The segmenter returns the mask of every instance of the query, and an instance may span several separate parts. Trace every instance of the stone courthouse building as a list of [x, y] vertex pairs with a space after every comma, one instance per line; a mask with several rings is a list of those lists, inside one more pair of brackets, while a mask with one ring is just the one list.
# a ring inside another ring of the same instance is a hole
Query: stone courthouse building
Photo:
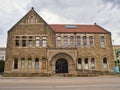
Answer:
[[112, 71], [112, 69], [114, 65], [114, 59], [112, 46], [111, 39], [111, 33], [103, 28], [97, 25], [98, 24], [91, 25], [69, 24], [47, 24], [36, 12], [33, 7], [27, 14], [8, 31], [8, 35], [6, 52], [6, 56], [5, 67], [4, 76], [48, 76], [57, 75], [63, 73], [67, 76], [68, 75], [77, 76], [80, 72], [81, 70], [98, 71]]

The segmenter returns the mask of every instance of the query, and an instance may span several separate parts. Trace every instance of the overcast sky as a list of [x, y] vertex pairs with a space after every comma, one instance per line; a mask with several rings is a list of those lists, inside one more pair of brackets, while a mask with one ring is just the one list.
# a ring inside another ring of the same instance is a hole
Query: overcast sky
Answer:
[[112, 40], [114, 40], [114, 44], [116, 45], [120, 45], [120, 0], [0, 0], [0, 47], [6, 47], [7, 35], [7, 31], [14, 25], [30, 10], [31, 10], [31, 7], [35, 7], [34, 8], [43, 19], [49, 24], [71, 24], [92, 24], [96, 23], [99, 25], [112, 33]]

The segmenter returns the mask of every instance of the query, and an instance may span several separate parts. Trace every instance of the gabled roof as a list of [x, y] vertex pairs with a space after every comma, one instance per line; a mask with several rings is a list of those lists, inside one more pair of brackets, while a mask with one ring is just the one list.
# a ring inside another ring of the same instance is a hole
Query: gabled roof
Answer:
[[[33, 7], [32, 7], [30, 11], [26, 14], [25, 13], [25, 17], [24, 15], [12, 28], [8, 31], [10, 31], [16, 26], [22, 23], [24, 23], [25, 24], [27, 19], [29, 16], [33, 16], [33, 15], [38, 17], [39, 23], [44, 23], [48, 25], [49, 26], [39, 14], [35, 11]], [[51, 27], [50, 26], [50, 28], [51, 28]]]
[[74, 25], [70, 24], [49, 24], [52, 29], [56, 32], [61, 33], [111, 33], [101, 27], [95, 24], [96, 25], [81, 25], [77, 24], [79, 25], [76, 25], [72, 24]]

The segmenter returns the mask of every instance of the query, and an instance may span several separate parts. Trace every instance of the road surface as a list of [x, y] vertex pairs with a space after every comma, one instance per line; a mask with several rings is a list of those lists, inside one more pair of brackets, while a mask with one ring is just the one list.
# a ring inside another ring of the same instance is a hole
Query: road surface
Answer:
[[39, 77], [35, 78], [0, 78], [0, 90], [120, 90], [120, 77], [44, 77], [40, 78], [42, 77]]

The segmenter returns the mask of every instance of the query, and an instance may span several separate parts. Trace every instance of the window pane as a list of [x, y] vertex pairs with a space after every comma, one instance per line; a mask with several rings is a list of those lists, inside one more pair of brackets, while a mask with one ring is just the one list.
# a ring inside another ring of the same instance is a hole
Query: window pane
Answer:
[[38, 40], [36, 40], [36, 47], [39, 47], [40, 45], [40, 41]]
[[104, 58], [103, 61], [103, 63], [107, 64], [107, 58]]
[[81, 58], [78, 58], [78, 64], [77, 65], [78, 69], [82, 69], [82, 63]]
[[19, 40], [16, 40], [16, 44], [15, 44], [18, 48], [19, 44]]
[[70, 46], [74, 46], [74, 36], [70, 36]]
[[37, 57], [35, 60], [35, 69], [39, 69], [39, 59]]
[[26, 47], [26, 40], [22, 40], [22, 46], [25, 47]]
[[31, 40], [29, 40], [29, 47], [32, 47], [33, 41]]
[[87, 37], [85, 36], [83, 36], [83, 46], [87, 46]]
[[40, 37], [36, 37], [36, 47], [39, 47], [40, 45]]
[[85, 58], [84, 63], [85, 63], [84, 66], [85, 64], [85, 69], [88, 69], [88, 58]]
[[93, 36], [90, 36], [89, 39], [89, 45], [92, 46], [93, 46]]
[[85, 58], [85, 64], [88, 64], [88, 58]]
[[78, 64], [81, 64], [81, 58], [78, 58]]
[[108, 68], [107, 60], [106, 56], [104, 59], [103, 57], [103, 68]]
[[43, 37], [42, 46], [45, 47], [46, 47], [46, 37]]
[[20, 44], [20, 37], [18, 36], [16, 36], [15, 45], [16, 46], [18, 47]]
[[58, 36], [56, 41], [57, 45], [57, 46], [61, 46], [61, 38], [62, 37]]
[[69, 45], [68, 44], [68, 37], [66, 36], [63, 37], [64, 45], [65, 46]]
[[101, 36], [100, 41], [101, 47], [103, 47], [104, 49], [105, 45], [105, 40], [104, 36]]
[[80, 36], [75, 37], [77, 38], [76, 41], [76, 45], [79, 46], [80, 46]]
[[36, 41], [38, 39], [40, 39], [40, 37], [36, 37]]

